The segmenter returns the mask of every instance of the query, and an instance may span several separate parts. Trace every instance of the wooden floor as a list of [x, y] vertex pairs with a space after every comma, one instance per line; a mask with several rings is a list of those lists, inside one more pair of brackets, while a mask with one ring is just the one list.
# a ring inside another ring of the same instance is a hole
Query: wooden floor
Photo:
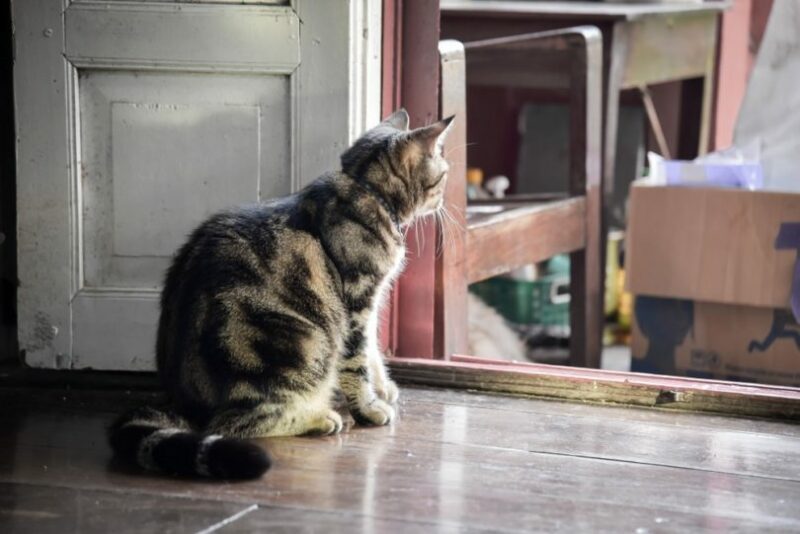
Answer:
[[293, 532], [420, 532], [583, 531], [650, 532], [711, 530], [718, 531], [800, 531], [800, 427], [784, 423], [499, 397], [460, 392], [405, 388], [398, 422], [389, 428], [350, 428], [338, 437], [263, 440], [274, 457], [274, 467], [262, 480], [240, 484], [181, 481], [129, 472], [111, 463], [103, 429], [115, 412], [142, 401], [142, 395], [0, 389], [0, 532]]

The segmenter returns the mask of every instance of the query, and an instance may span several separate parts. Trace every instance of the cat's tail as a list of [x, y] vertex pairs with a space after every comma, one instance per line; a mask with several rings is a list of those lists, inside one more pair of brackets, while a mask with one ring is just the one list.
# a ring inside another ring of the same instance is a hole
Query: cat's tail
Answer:
[[205, 435], [191, 430], [189, 423], [178, 415], [147, 407], [137, 409], [121, 416], [112, 424], [108, 431], [110, 444], [116, 456], [127, 463], [135, 464], [145, 469], [183, 476], [200, 476], [222, 479], [251, 479], [260, 477], [269, 469], [271, 462], [267, 452], [257, 445], [241, 439], [224, 437], [217, 435]]

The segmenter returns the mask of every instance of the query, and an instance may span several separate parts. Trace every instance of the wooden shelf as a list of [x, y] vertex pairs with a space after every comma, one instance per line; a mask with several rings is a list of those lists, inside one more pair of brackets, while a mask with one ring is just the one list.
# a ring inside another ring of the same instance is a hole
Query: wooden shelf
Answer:
[[[541, 261], [559, 254], [573, 252], [586, 246], [586, 197], [574, 197], [548, 202], [521, 202], [514, 200], [475, 203], [467, 207], [467, 250], [471, 251], [467, 258], [467, 277], [470, 284], [510, 271], [521, 266]], [[525, 231], [535, 227], [535, 231]], [[520, 235], [526, 236], [521, 240]]]

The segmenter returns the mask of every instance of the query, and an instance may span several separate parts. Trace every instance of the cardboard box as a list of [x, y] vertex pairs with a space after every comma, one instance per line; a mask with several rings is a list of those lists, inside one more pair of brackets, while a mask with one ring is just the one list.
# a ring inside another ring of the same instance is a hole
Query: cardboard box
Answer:
[[626, 260], [629, 290], [635, 295], [632, 349], [632, 370], [637, 371], [800, 386], [800, 328], [790, 308], [797, 249], [776, 249], [776, 239], [783, 224], [800, 223], [800, 194], [717, 189], [636, 186], [632, 188]]
[[699, 302], [690, 300], [637, 296], [634, 305], [634, 321], [632, 341], [632, 371], [739, 381], [800, 386], [800, 327], [789, 310]]

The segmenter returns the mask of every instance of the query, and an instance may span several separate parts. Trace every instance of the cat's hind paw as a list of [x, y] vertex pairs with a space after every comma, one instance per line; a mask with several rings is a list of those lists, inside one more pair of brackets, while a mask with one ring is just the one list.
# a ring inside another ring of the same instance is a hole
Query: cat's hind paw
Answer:
[[395, 417], [395, 409], [385, 401], [376, 397], [367, 405], [351, 409], [351, 413], [354, 419], [358, 424], [366, 426], [383, 426], [389, 424]]
[[312, 435], [331, 435], [338, 434], [343, 429], [343, 421], [341, 415], [337, 412], [333, 410], [329, 410], [327, 413], [323, 414], [313, 420], [310, 428], [307, 434]]

